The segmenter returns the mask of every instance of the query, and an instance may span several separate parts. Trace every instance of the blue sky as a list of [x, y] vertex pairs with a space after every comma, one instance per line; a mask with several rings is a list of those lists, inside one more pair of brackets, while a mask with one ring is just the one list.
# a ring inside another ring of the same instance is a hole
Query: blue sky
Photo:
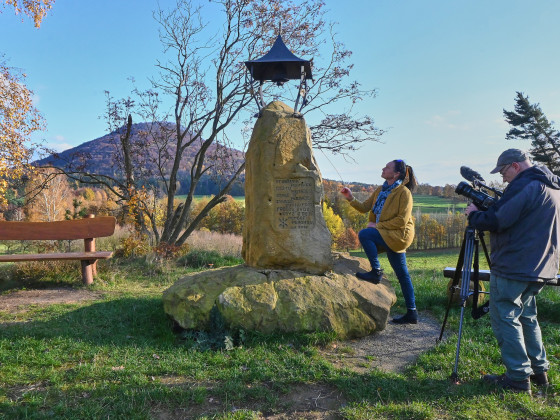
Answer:
[[[337, 23], [338, 38], [353, 52], [354, 70], [353, 77], [365, 87], [378, 89], [377, 97], [360, 104], [360, 112], [372, 115], [379, 127], [388, 130], [380, 143], [368, 144], [354, 154], [352, 161], [315, 152], [323, 177], [331, 179], [379, 183], [381, 170], [385, 163], [396, 158], [403, 158], [415, 169], [419, 181], [439, 185], [460, 182], [459, 166], [466, 165], [482, 173], [488, 181], [500, 178], [489, 174], [500, 152], [510, 147], [529, 148], [529, 144], [504, 140], [509, 126], [503, 121], [503, 109], [513, 110], [516, 91], [525, 92], [533, 103], [539, 103], [549, 120], [560, 122], [560, 32], [558, 28], [560, 2], [556, 0], [423, 0], [327, 0], [328, 16]], [[29, 20], [23, 22], [6, 9], [0, 16], [0, 49], [11, 66], [21, 68], [27, 75], [27, 83], [35, 93], [37, 106], [47, 120], [48, 130], [40, 135], [53, 147], [62, 150], [106, 134], [105, 122], [99, 118], [104, 109], [104, 90], [110, 90], [114, 97], [126, 96], [132, 87], [127, 77], [134, 77], [140, 86], [148, 77], [156, 74], [154, 63], [161, 53], [156, 24], [151, 15], [158, 2], [147, 0], [57, 0], [53, 10], [37, 31]], [[163, 8], [174, 3], [170, 0], [159, 0]]]

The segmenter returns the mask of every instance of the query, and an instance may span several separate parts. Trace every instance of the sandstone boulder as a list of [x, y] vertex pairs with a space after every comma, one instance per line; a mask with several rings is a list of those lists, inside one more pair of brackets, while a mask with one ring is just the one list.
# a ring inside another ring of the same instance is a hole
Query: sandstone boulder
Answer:
[[303, 118], [294, 117], [294, 110], [281, 102], [271, 102], [262, 112], [255, 125], [246, 155], [245, 200], [245, 217], [242, 254], [247, 266], [261, 268], [294, 270], [317, 274], [322, 274], [332, 268], [331, 249], [332, 238], [322, 215], [322, 199], [323, 193], [321, 175], [312, 152], [310, 131]]
[[363, 268], [367, 267], [367, 261], [339, 253], [335, 259], [334, 270], [322, 276], [290, 270], [255, 269], [246, 265], [217, 269], [189, 275], [179, 280], [163, 294], [164, 310], [184, 329], [204, 330], [208, 328], [211, 310], [215, 305], [228, 326], [267, 333], [276, 331], [293, 332], [334, 331], [341, 338], [361, 337], [385, 328], [391, 307], [396, 301], [395, 291], [385, 278], [378, 286], [358, 280], [354, 275], [361, 263]]

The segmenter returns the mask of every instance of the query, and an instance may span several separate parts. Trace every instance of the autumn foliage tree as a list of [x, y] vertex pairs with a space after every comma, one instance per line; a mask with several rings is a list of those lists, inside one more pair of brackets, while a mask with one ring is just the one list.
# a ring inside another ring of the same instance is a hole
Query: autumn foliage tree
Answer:
[[358, 235], [351, 227], [347, 227], [337, 240], [336, 244], [339, 249], [351, 250], [359, 248], [361, 246]]
[[334, 213], [333, 209], [323, 202], [322, 208], [323, 212], [323, 216], [327, 227], [331, 234], [332, 240], [332, 247], [337, 248], [339, 240], [345, 231], [345, 227], [343, 222], [340, 216]]
[[[243, 203], [228, 195], [224, 201], [211, 209], [207, 216], [199, 223], [199, 228], [204, 228], [210, 231], [225, 234], [232, 234], [241, 235], [244, 221], [244, 207]], [[194, 207], [193, 214], [195, 218], [207, 205], [211, 198], [205, 198], [198, 201]]]
[[[28, 163], [31, 156], [30, 145], [30, 134], [43, 128], [45, 124], [38, 111], [34, 106], [32, 101], [33, 93], [25, 85], [25, 74], [15, 68], [8, 66], [0, 50], [0, 206], [7, 204], [6, 193], [10, 181], [19, 178], [30, 168]], [[6, 7], [13, 8], [16, 14], [22, 13], [32, 18], [36, 27], [39, 27], [48, 10], [52, 7], [54, 0], [2, 0], [0, 4], [0, 14]]]
[[0, 204], [6, 204], [5, 194], [10, 180], [20, 178], [29, 168], [29, 162], [31, 157], [30, 142], [30, 134], [43, 128], [43, 121], [38, 111], [33, 105], [32, 93], [24, 84], [25, 75], [10, 67], [0, 61]]
[[32, 19], [34, 22], [35, 27], [39, 28], [42, 21], [55, 2], [55, 0], [5, 0], [0, 4], [0, 8], [4, 8], [7, 6], [13, 9], [16, 15], [23, 14]]
[[340, 208], [339, 213], [348, 226], [356, 232], [366, 227], [369, 217], [368, 213], [361, 213], [354, 209], [345, 198], [338, 200]]
[[33, 221], [51, 221], [64, 220], [66, 212], [72, 205], [73, 193], [67, 181], [66, 177], [59, 176], [51, 169], [38, 169], [27, 183], [27, 195], [28, 199], [26, 205], [28, 220]]

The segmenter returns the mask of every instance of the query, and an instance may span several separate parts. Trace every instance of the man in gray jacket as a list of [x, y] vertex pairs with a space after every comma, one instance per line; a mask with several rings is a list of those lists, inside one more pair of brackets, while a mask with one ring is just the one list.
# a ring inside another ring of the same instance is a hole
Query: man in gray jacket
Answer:
[[514, 391], [531, 393], [531, 381], [538, 386], [548, 386], [547, 371], [549, 367], [537, 318], [536, 295], [541, 291], [545, 281], [556, 278], [559, 269], [560, 247], [560, 179], [545, 167], [532, 165], [525, 153], [518, 149], [508, 149], [501, 154], [492, 173], [500, 173], [508, 186], [499, 200], [486, 211], [481, 211], [472, 203], [466, 209], [470, 225], [481, 231], [490, 231], [491, 256], [490, 307], [491, 325], [499, 345], [506, 373], [502, 375], [485, 375], [484, 380]]

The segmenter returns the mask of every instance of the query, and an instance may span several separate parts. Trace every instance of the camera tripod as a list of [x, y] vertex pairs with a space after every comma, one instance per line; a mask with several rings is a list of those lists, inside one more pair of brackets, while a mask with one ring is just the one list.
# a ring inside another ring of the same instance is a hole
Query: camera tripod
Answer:
[[[463, 324], [464, 314], [468, 299], [471, 295], [473, 300], [471, 314], [474, 319], [478, 319], [489, 311], [489, 307], [488, 302], [479, 307], [478, 303], [480, 291], [479, 290], [479, 242], [482, 246], [489, 266], [490, 262], [488, 251], [484, 239], [484, 233], [469, 225], [465, 229], [464, 236], [459, 257], [450, 289], [450, 294], [446, 312], [438, 341], [439, 343], [443, 336], [453, 298], [454, 292], [460, 290], [459, 294], [461, 309], [458, 337], [456, 352], [454, 369], [450, 379], [459, 384], [458, 370], [459, 356]], [[471, 279], [474, 284], [472, 290], [470, 286]]]

